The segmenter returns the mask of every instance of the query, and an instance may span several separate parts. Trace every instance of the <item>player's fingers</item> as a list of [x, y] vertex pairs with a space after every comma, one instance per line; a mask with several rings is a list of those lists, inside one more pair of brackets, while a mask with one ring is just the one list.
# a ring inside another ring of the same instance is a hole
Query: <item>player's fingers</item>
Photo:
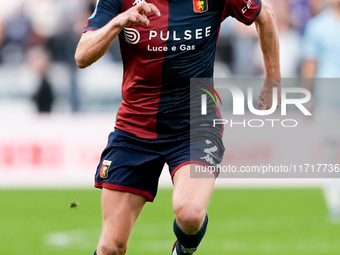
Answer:
[[262, 102], [258, 102], [257, 105], [259, 110], [267, 110], [271, 109], [272, 105], [272, 103], [270, 102], [260, 101]]
[[133, 23], [131, 24], [139, 24], [140, 22], [136, 16], [130, 16], [126, 18], [128, 19], [126, 20], [130, 23], [127, 24]]
[[[159, 10], [156, 6], [152, 4], [148, 4], [148, 5], [153, 13], [157, 15], [157, 16], [161, 16], [161, 14]], [[149, 14], [150, 16], [150, 13]]]
[[137, 24], [145, 24], [143, 25], [148, 26], [150, 22], [145, 15], [138, 14], [134, 16], [133, 15], [133, 20], [131, 20], [132, 23]]
[[264, 101], [264, 97], [262, 92], [261, 91], [258, 98], [260, 101]]
[[277, 109], [281, 104], [281, 96], [279, 94], [278, 96]]
[[265, 104], [264, 110], [268, 110], [271, 109], [272, 105], [273, 104]]
[[263, 110], [264, 108], [264, 106], [262, 102], [258, 102], [257, 105], [259, 110]]
[[146, 14], [144, 15], [149, 16], [151, 13], [152, 12], [156, 14], [158, 16], [160, 16], [161, 15], [159, 9], [154, 5], [149, 3], [145, 3], [143, 2], [139, 4], [137, 8], [139, 9], [139, 13], [142, 14]]

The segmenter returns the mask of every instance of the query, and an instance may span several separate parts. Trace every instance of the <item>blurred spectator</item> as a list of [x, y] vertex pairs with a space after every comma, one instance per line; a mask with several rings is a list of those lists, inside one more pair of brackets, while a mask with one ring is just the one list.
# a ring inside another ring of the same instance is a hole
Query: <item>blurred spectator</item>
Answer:
[[[233, 55], [232, 40], [232, 35], [231, 37], [233, 23], [231, 19], [227, 19], [221, 24], [219, 37], [217, 46], [216, 51], [216, 62], [219, 63], [223, 63], [225, 67], [226, 70], [221, 71], [226, 74], [226, 76], [230, 75], [232, 65], [234, 57]], [[220, 64], [217, 65], [220, 66]]]
[[[58, 80], [63, 86], [55, 86], [55, 109], [68, 110], [75, 112], [90, 108], [84, 105], [88, 102], [80, 100], [79, 95], [89, 93], [84, 91], [84, 87], [77, 84], [81, 82], [77, 77], [79, 72], [74, 62], [74, 53], [77, 43], [87, 19], [93, 12], [97, 0], [12, 0], [10, 1], [0, 1], [0, 69], [12, 68], [12, 70], [22, 68], [27, 50], [34, 46], [42, 46], [50, 52], [51, 69], [56, 68], [64, 71], [63, 79]], [[216, 69], [221, 77], [250, 77], [263, 75], [262, 58], [259, 54], [259, 48], [256, 33], [254, 26], [248, 27], [228, 18], [221, 26], [220, 35], [216, 57], [217, 62]], [[280, 35], [282, 77], [295, 77], [299, 74], [300, 55], [299, 46], [300, 40], [298, 31], [302, 31], [310, 18], [314, 16], [322, 10], [325, 0], [295, 0], [279, 1], [271, 0], [277, 16]], [[118, 42], [116, 39], [106, 55], [104, 66], [121, 61]], [[109, 84], [102, 84], [102, 91], [110, 91]], [[105, 100], [98, 95], [96, 101]], [[56, 83], [52, 76], [51, 82]], [[59, 107], [61, 102], [64, 107]], [[253, 60], [253, 66], [249, 65]], [[68, 100], [69, 104], [65, 104]]]
[[340, 0], [330, 0], [329, 7], [328, 8], [310, 20], [307, 25], [304, 35], [304, 58], [305, 60], [302, 71], [302, 75], [304, 78], [325, 77], [329, 78], [340, 77], [340, 5]]
[[4, 20], [1, 19], [1, 16], [0, 18], [0, 50], [2, 47], [2, 45], [4, 41], [5, 35], [5, 25]]
[[[301, 32], [303, 32], [304, 29], [306, 24], [309, 20], [312, 17], [316, 15], [320, 12], [321, 12], [324, 7], [325, 0], [290, 0], [290, 6], [291, 12], [290, 18], [293, 27]], [[285, 1], [285, 2], [289, 2], [289, 1]]]
[[311, 17], [310, 4], [310, 0], [291, 0], [290, 6], [291, 10], [291, 20], [292, 26], [302, 32], [305, 26], [305, 25]]
[[29, 18], [25, 15], [23, 6], [21, 4], [15, 11], [12, 15], [8, 16], [6, 20], [4, 20], [4, 24], [3, 43], [1, 48], [0, 55], [1, 62], [19, 65], [24, 59], [24, 50], [30, 46], [30, 34], [32, 33], [31, 22]]
[[[325, 145], [325, 151], [323, 159], [330, 164], [339, 164], [339, 146], [340, 138], [339, 134], [340, 118], [340, 102], [339, 98], [340, 92], [340, 88], [339, 83], [340, 79], [340, 0], [329, 0], [329, 8], [312, 18], [307, 24], [304, 36], [304, 63], [302, 69], [302, 78], [309, 78], [304, 80], [304, 84], [309, 90], [314, 91], [314, 112], [315, 122], [323, 138], [323, 142]], [[331, 219], [336, 220], [340, 220], [340, 184], [338, 180], [334, 179], [329, 179], [325, 186], [324, 192], [326, 201]]]
[[258, 38], [256, 30], [255, 25], [247, 26], [239, 22], [235, 22], [233, 21], [232, 27], [231, 42], [232, 43], [231, 48], [233, 52], [232, 55], [233, 56], [232, 61], [232, 71], [234, 76], [241, 77], [251, 77], [256, 74], [255, 69], [253, 65], [249, 65], [252, 61], [253, 52], [258, 41]]
[[[288, 78], [299, 77], [299, 68], [301, 64], [301, 39], [300, 35], [298, 31], [292, 27], [290, 20], [290, 7], [289, 2], [283, 1], [267, 0], [268, 4], [270, 4], [276, 16], [279, 33], [280, 47], [280, 56], [281, 74], [283, 78]], [[263, 62], [262, 55], [259, 44], [258, 44], [255, 51], [254, 56], [253, 63], [255, 67], [257, 75], [264, 75], [264, 66]]]
[[234, 62], [234, 66], [233, 70], [237, 76], [243, 76], [250, 77], [256, 75], [256, 71], [254, 66], [248, 64], [252, 63], [252, 59], [253, 53], [258, 42], [257, 32], [254, 24], [248, 27], [238, 22], [235, 29], [237, 36], [233, 46], [235, 57]]
[[309, 0], [310, 10], [311, 16], [313, 17], [321, 12], [325, 7], [325, 0]]
[[78, 38], [78, 31], [74, 31], [74, 24], [80, 12], [84, 8], [80, 8], [79, 1], [51, 0], [30, 0], [26, 5], [26, 9], [29, 16], [32, 21], [32, 26], [36, 34], [40, 35], [42, 38], [46, 38], [45, 45], [51, 53], [52, 62], [60, 62], [67, 66], [71, 74], [69, 85], [70, 89], [69, 93], [70, 97], [71, 111], [76, 112], [80, 110], [78, 94], [78, 88], [75, 77], [75, 73], [76, 69], [74, 61], [74, 54]]
[[40, 79], [40, 83], [36, 92], [32, 97], [33, 101], [36, 103], [37, 107], [39, 113], [47, 113], [51, 112], [52, 106], [54, 100], [54, 96], [51, 85], [47, 77], [47, 73], [50, 65], [50, 58], [47, 52], [41, 47], [37, 46], [29, 50], [27, 54], [27, 60], [28, 64], [38, 75]]

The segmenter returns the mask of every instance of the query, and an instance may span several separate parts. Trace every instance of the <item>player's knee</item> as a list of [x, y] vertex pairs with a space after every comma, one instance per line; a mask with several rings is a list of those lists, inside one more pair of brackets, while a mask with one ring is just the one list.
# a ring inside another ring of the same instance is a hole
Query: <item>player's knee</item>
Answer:
[[182, 227], [185, 232], [189, 234], [193, 234], [199, 230], [201, 226], [203, 221], [205, 218], [206, 212], [205, 208], [199, 206], [199, 205], [188, 204], [186, 205], [180, 205], [174, 206], [174, 210], [178, 224]]
[[122, 242], [111, 242], [113, 243], [105, 244], [101, 244], [98, 249], [99, 250], [100, 250], [102, 255], [124, 255], [126, 252], [127, 248], [127, 244]]

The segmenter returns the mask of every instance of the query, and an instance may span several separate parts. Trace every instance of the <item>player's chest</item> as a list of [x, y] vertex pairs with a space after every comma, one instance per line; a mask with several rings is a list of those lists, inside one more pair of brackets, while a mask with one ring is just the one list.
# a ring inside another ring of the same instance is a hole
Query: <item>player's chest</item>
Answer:
[[161, 11], [161, 16], [151, 15], [148, 18], [150, 22], [149, 26], [139, 25], [133, 25], [123, 30], [125, 44], [131, 48], [137, 48], [141, 51], [146, 52], [150, 51], [154, 52], [156, 51], [160, 52], [164, 51], [173, 52], [193, 51], [198, 49], [216, 37], [221, 19], [221, 12], [216, 0], [171, 0], [167, 1], [161, 0], [123, 0], [123, 11], [143, 1], [154, 4]]
[[143, 2], [147, 3], [151, 3], [155, 5], [159, 9], [163, 15], [169, 14], [171, 18], [187, 18], [189, 17], [194, 18], [202, 16], [208, 16], [212, 13], [216, 13], [216, 11], [221, 11], [224, 5], [224, 1], [218, 0], [122, 0], [122, 11], [126, 11], [130, 8]]

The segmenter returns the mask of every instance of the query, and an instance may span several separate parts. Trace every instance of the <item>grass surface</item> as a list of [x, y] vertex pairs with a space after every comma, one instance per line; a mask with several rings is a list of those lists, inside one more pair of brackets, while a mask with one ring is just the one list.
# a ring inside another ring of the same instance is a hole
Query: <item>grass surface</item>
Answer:
[[[205, 238], [196, 255], [211, 254], [274, 255], [299, 255], [340, 254], [340, 223], [336, 224], [329, 221], [323, 199], [321, 190], [315, 189], [216, 189], [209, 206], [209, 227]], [[0, 255], [30, 254], [45, 255], [63, 255], [67, 254], [78, 255], [93, 254], [100, 234], [101, 227], [100, 190], [0, 190]], [[129, 249], [127, 255], [142, 255], [159, 254], [170, 255], [170, 251], [175, 239], [172, 231], [173, 213], [171, 207], [171, 190], [164, 189], [159, 191], [154, 204], [148, 203], [137, 222], [129, 243]], [[69, 208], [72, 201], [78, 202], [78, 208]]]

